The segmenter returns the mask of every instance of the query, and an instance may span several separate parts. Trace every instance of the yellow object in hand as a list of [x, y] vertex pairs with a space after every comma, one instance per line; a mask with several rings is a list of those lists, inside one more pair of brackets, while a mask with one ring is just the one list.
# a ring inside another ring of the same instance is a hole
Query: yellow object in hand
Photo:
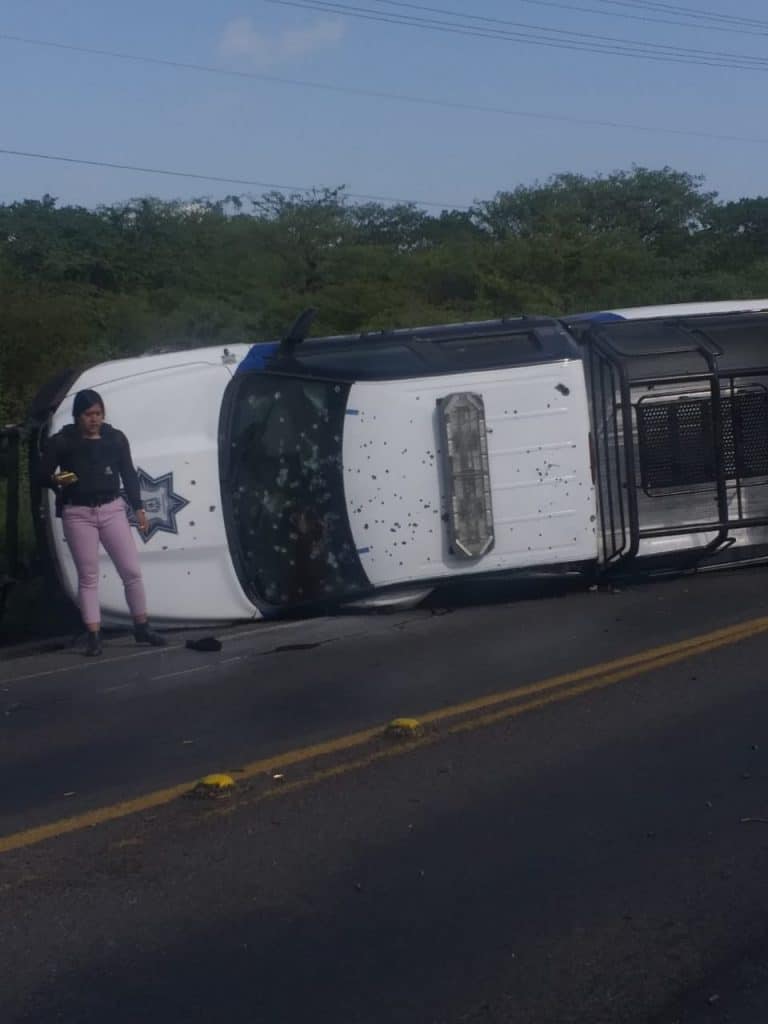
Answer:
[[78, 478], [76, 474], [70, 471], [65, 471], [56, 474], [54, 478], [59, 485], [64, 486], [72, 485], [77, 482]]

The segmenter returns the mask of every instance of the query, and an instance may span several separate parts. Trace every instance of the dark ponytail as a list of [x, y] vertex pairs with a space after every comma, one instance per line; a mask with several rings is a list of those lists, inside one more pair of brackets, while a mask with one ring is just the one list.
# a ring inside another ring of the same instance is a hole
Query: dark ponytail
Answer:
[[73, 403], [72, 415], [74, 420], [77, 421], [78, 417], [88, 409], [95, 405], [99, 405], [104, 414], [104, 404], [102, 398], [96, 391], [89, 389], [85, 389], [78, 392], [75, 396]]

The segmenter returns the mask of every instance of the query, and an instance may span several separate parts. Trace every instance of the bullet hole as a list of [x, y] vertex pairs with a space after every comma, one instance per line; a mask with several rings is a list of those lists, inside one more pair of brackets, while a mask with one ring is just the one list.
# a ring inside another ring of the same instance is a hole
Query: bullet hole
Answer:
[[192, 485], [196, 485], [196, 480], [191, 480], [190, 483]]
[[196, 525], [195, 522], [196, 521], [190, 521], [189, 525], [193, 527]]
[[216, 506], [214, 505], [209, 506], [209, 512], [214, 512], [216, 508]]
[[556, 390], [562, 394], [562, 395], [566, 396], [570, 394], [570, 389], [565, 385], [560, 383], [556, 386]]

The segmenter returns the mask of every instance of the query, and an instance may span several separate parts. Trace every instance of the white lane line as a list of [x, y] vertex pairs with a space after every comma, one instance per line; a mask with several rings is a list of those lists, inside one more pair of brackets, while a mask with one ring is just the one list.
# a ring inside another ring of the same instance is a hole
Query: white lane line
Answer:
[[130, 688], [135, 686], [135, 684], [131, 682], [103, 689], [98, 692], [105, 694], [111, 693]]
[[214, 670], [223, 666], [244, 660], [244, 656], [238, 656], [227, 659], [212, 661], [202, 665], [184, 669], [156, 676], [150, 678], [150, 682], [167, 679], [193, 673], [204, 671], [207, 669]]
[[[158, 650], [154, 649], [134, 653], [129, 655], [111, 657], [101, 660], [83, 658], [82, 663], [78, 662], [73, 664], [39, 672], [8, 678], [3, 683], [16, 683], [73, 671], [82, 671], [86, 669], [103, 668], [111, 666], [119, 662], [123, 662], [155, 654]], [[171, 644], [161, 650], [167, 651], [183, 648], [183, 645]]]
[[[107, 666], [165, 652], [185, 649], [186, 643], [172, 643], [163, 648], [156, 648], [102, 659], [89, 659], [83, 658], [73, 664], [18, 676], [10, 676], [0, 679], [0, 684], [12, 684], [51, 676], [57, 674], [88, 669], [103, 668]], [[285, 630], [290, 627], [297, 628], [303, 626], [304, 622], [281, 623], [232, 634], [218, 633], [222, 640], [232, 640], [247, 637], [257, 638], [266, 634]]]
[[184, 675], [208, 670], [217, 666], [213, 663], [185, 669], [152, 677], [150, 677], [150, 682], [167, 679]]

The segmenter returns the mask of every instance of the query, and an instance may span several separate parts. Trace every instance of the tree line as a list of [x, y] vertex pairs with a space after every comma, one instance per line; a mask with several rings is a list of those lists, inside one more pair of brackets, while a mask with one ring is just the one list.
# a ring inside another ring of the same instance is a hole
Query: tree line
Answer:
[[187, 202], [143, 198], [93, 209], [60, 205], [53, 196], [0, 205], [0, 423], [21, 419], [32, 395], [52, 374], [67, 367], [159, 349], [259, 340], [279, 336], [303, 307], [318, 306], [317, 332], [326, 334], [490, 317], [523, 312], [558, 314], [587, 309], [681, 301], [711, 300], [768, 294], [768, 196], [721, 202], [700, 176], [669, 169], [636, 168], [592, 177], [564, 173], [537, 184], [507, 190], [466, 210], [446, 210], [435, 216], [409, 204], [354, 203], [339, 189], [292, 195], [231, 196]]

